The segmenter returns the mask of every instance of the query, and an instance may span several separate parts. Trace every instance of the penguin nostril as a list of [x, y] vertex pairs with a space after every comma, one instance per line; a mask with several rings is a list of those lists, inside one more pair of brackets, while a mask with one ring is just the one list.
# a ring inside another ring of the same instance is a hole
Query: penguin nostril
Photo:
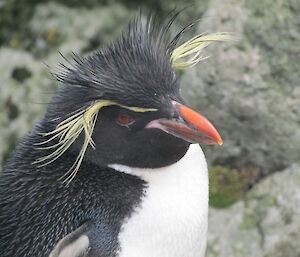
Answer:
[[175, 109], [173, 109], [171, 117], [176, 120], [182, 119], [181, 118], [177, 110]]
[[176, 120], [180, 120], [182, 119], [178, 110], [175, 106], [175, 103], [177, 103], [176, 101], [172, 100], [170, 106], [170, 110], [171, 118]]
[[177, 103], [177, 101], [173, 99], [178, 99], [174, 96], [166, 95], [168, 96], [161, 96], [160, 99], [163, 107], [161, 110], [163, 114], [164, 112], [164, 118], [177, 120], [182, 118], [180, 116], [180, 115], [177, 109], [176, 108], [174, 103]]

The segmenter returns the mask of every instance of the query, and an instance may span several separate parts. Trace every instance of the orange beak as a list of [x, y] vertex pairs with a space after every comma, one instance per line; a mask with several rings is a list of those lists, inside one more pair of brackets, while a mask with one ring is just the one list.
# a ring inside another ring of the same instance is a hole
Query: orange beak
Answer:
[[209, 120], [200, 114], [186, 106], [175, 101], [171, 101], [178, 114], [180, 118], [175, 120], [163, 119], [154, 120], [147, 124], [146, 128], [157, 128], [191, 143], [217, 144], [222, 145], [223, 142], [221, 136]]

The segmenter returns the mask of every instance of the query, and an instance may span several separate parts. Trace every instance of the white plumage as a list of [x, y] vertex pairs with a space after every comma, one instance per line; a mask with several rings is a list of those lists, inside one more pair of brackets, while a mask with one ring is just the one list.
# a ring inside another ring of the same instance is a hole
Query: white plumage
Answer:
[[122, 165], [114, 164], [109, 166], [116, 170], [135, 175], [140, 177], [148, 183], [148, 187], [145, 191], [145, 195], [142, 200], [141, 204], [124, 224], [119, 235], [120, 249], [118, 257], [203, 257], [205, 254], [207, 235], [208, 195], [208, 174], [206, 161], [202, 149], [196, 144], [190, 146], [188, 151], [183, 158], [176, 163], [166, 167], [155, 169], [146, 169], [134, 168]]

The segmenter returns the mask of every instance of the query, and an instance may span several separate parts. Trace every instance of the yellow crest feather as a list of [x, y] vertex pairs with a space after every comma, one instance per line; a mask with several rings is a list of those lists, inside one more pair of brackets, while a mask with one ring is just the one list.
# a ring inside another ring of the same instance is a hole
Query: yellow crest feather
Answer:
[[77, 173], [83, 160], [86, 151], [89, 145], [95, 149], [95, 144], [92, 138], [92, 135], [97, 118], [99, 110], [104, 107], [109, 106], [115, 105], [131, 110], [135, 112], [141, 112], [156, 111], [156, 109], [150, 108], [131, 107], [119, 104], [113, 101], [107, 100], [98, 100], [92, 104], [84, 110], [79, 111], [73, 115], [59, 123], [53, 131], [46, 133], [41, 134], [44, 136], [49, 136], [51, 137], [47, 140], [36, 145], [42, 145], [50, 142], [56, 138], [59, 138], [59, 142], [51, 146], [44, 147], [40, 147], [40, 149], [55, 149], [52, 153], [48, 155], [38, 159], [35, 163], [40, 163], [40, 166], [44, 166], [54, 161], [66, 152], [66, 151], [75, 141], [82, 132], [84, 133], [84, 141], [81, 149], [74, 163], [71, 167], [63, 177], [65, 182], [70, 183]]
[[[70, 183], [77, 173], [83, 160], [86, 151], [89, 145], [95, 149], [95, 144], [92, 138], [92, 135], [99, 111], [103, 107], [115, 105], [137, 112], [142, 112], [157, 111], [157, 109], [149, 108], [132, 107], [119, 104], [113, 101], [107, 100], [98, 100], [93, 103], [84, 110], [79, 110], [74, 114], [59, 123], [53, 131], [47, 133], [43, 133], [42, 135], [50, 138], [36, 145], [44, 145], [58, 138], [58, 143], [50, 146], [40, 147], [38, 149], [54, 149], [52, 153], [38, 159], [38, 160], [34, 162], [40, 164], [40, 166], [44, 166], [54, 161], [64, 154], [75, 141], [81, 133], [84, 133], [84, 141], [80, 151], [74, 163], [62, 178], [64, 178], [64, 182]], [[174, 69], [183, 69], [190, 67], [209, 57], [202, 56], [202, 50], [213, 42], [230, 41], [234, 38], [228, 33], [214, 33], [216, 34], [200, 35], [196, 36], [174, 49], [171, 55], [172, 65]]]
[[190, 67], [209, 57], [202, 56], [202, 50], [209, 45], [214, 42], [230, 41], [234, 38], [228, 33], [216, 33], [212, 34], [207, 34], [209, 35], [202, 34], [194, 37], [173, 50], [171, 57], [173, 69], [184, 69]]

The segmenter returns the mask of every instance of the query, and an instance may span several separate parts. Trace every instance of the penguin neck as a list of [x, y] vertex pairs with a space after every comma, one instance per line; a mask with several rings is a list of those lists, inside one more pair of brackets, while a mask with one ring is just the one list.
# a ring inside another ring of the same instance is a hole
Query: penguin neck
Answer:
[[[172, 164], [164, 167], [156, 168], [143, 168], [133, 167], [125, 165], [119, 164], [110, 164], [107, 166], [117, 171], [136, 176], [145, 181], [149, 183], [155, 182], [162, 183], [162, 181], [167, 181], [168, 185], [176, 180], [181, 180], [182, 176], [188, 177], [193, 174], [189, 174], [188, 170], [198, 170], [198, 172], [204, 171], [204, 176], [207, 175], [205, 171], [207, 170], [207, 166], [205, 158], [202, 150], [199, 145], [193, 144], [189, 146], [188, 150], [183, 157]], [[190, 176], [192, 180], [192, 176]]]

